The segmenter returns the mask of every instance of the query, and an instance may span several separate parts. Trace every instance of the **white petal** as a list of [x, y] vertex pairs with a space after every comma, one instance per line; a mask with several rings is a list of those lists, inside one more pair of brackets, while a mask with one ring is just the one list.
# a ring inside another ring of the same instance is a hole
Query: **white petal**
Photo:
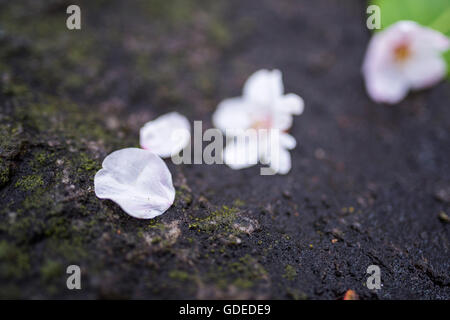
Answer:
[[214, 113], [212, 119], [214, 126], [223, 131], [224, 132], [227, 130], [245, 130], [251, 126], [251, 120], [249, 116], [249, 108], [248, 102], [240, 98], [231, 98], [223, 101], [218, 105], [217, 109]]
[[264, 156], [263, 163], [267, 163], [274, 172], [278, 174], [286, 174], [290, 171], [291, 167], [291, 157], [289, 151], [282, 147], [273, 150], [269, 153]]
[[107, 156], [103, 162], [103, 169], [99, 170], [94, 178], [95, 192], [98, 198], [105, 199], [109, 199], [117, 203], [125, 212], [134, 217], [144, 219], [149, 219], [160, 215], [166, 211], [173, 203], [175, 197], [175, 193], [170, 172], [162, 159], [150, 151], [136, 148], [126, 148], [114, 152]]
[[281, 148], [278, 160], [278, 162], [274, 161], [270, 161], [270, 166], [276, 173], [281, 174], [286, 174], [290, 171], [291, 167], [291, 156], [289, 151], [285, 149]]
[[383, 70], [375, 71], [369, 74], [366, 74], [365, 81], [367, 91], [369, 95], [373, 100], [377, 102], [384, 103], [395, 104], [399, 102], [407, 95], [409, 88], [409, 82], [402, 73], [397, 72], [395, 69], [388, 69]]
[[440, 81], [446, 76], [447, 72], [447, 67], [446, 63], [442, 57], [437, 55], [425, 57], [418, 57], [410, 61], [407, 66], [405, 66], [404, 72], [405, 76], [408, 80], [412, 89], [421, 89], [429, 87], [435, 84]]
[[449, 38], [440, 32], [431, 28], [426, 27], [418, 24], [415, 24], [413, 40], [413, 45], [417, 48], [416, 46], [424, 50], [434, 52], [438, 52], [442, 53], [450, 49], [450, 42]]
[[223, 152], [223, 159], [225, 163], [231, 168], [236, 170], [249, 167], [257, 164], [258, 160], [258, 141], [256, 136], [250, 137], [250, 136], [245, 139], [241, 136], [229, 140]]
[[274, 129], [278, 129], [282, 131], [286, 131], [287, 130], [291, 127], [293, 122], [293, 118], [292, 114], [284, 112], [274, 112], [272, 115], [272, 128]]
[[288, 134], [283, 132], [278, 132], [272, 129], [269, 135], [259, 135], [259, 154], [260, 160], [262, 164], [268, 164], [275, 173], [284, 174], [288, 173], [291, 167], [291, 159], [289, 151], [286, 149], [292, 149], [296, 146], [296, 142], [295, 138]]
[[177, 154], [189, 144], [190, 138], [190, 132], [191, 128], [188, 119], [182, 115], [176, 112], [172, 112], [161, 116], [156, 119], [145, 124], [140, 131], [140, 143], [141, 147], [150, 151], [164, 158]]
[[304, 102], [302, 98], [295, 94], [291, 93], [283, 96], [276, 101], [275, 106], [275, 112], [283, 112], [298, 115], [302, 114], [302, 113], [304, 109]]
[[[374, 35], [370, 42], [365, 56], [362, 70], [364, 75], [366, 88], [369, 95], [375, 102], [390, 103], [392, 104], [397, 103], [405, 97], [409, 89], [409, 85], [408, 81], [403, 74], [392, 61], [391, 53], [394, 47], [402, 35], [395, 31], [399, 28], [391, 27]], [[402, 32], [408, 25], [401, 27]]]
[[244, 86], [243, 91], [243, 95], [244, 99], [251, 101], [252, 103], [259, 104], [261, 107], [273, 104], [276, 100], [278, 98], [283, 95], [284, 90], [283, 85], [281, 72], [278, 70], [273, 70], [271, 71], [263, 69], [256, 72], [249, 77]]
[[290, 150], [295, 148], [296, 146], [296, 140], [294, 137], [287, 133], [281, 133], [280, 136], [280, 146], [282, 147]]
[[410, 82], [411, 87], [414, 89], [420, 89], [432, 86], [444, 78], [447, 73], [447, 65], [441, 54], [450, 48], [450, 41], [446, 36], [439, 32], [429, 28], [417, 25], [414, 31], [414, 35], [412, 43], [412, 49], [413, 53], [411, 58], [404, 67], [403, 71]]
[[[449, 40], [439, 32], [420, 25], [412, 21], [400, 21], [373, 36], [369, 44], [363, 65], [363, 72], [368, 93], [373, 100], [392, 104], [397, 103], [404, 98], [410, 89], [420, 89], [434, 84], [443, 78], [446, 73], [446, 65], [440, 54], [449, 48]], [[406, 61], [396, 61], [393, 53], [396, 47], [404, 43], [410, 47], [411, 55]]]

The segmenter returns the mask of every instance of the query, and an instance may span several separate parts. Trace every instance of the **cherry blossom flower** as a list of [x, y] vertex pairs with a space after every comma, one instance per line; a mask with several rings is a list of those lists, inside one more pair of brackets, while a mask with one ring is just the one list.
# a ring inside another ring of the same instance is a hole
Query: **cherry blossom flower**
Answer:
[[182, 115], [176, 112], [172, 112], [163, 115], [145, 124], [140, 131], [140, 144], [142, 148], [149, 150], [163, 158], [166, 158], [177, 154], [189, 144], [190, 140], [190, 132], [191, 128], [188, 119]]
[[295, 138], [285, 132], [291, 127], [293, 120], [293, 115], [299, 115], [303, 112], [304, 104], [302, 97], [291, 93], [285, 95], [281, 72], [277, 70], [259, 70], [249, 77], [244, 86], [242, 96], [224, 100], [218, 106], [213, 116], [213, 124], [225, 133], [230, 139], [223, 153], [224, 162], [233, 169], [240, 169], [254, 165], [259, 161], [268, 165], [277, 173], [286, 174], [291, 168], [291, 158], [288, 150], [294, 148], [296, 144]]
[[447, 69], [442, 53], [450, 48], [450, 41], [446, 36], [437, 31], [420, 25], [412, 21], [399, 21], [386, 29], [375, 34], [369, 44], [362, 69], [368, 93], [374, 101], [379, 102], [393, 104], [400, 102], [407, 94], [409, 90], [416, 90], [429, 87], [437, 83], [445, 77]]
[[95, 192], [97, 197], [103, 199], [109, 199], [117, 203], [125, 212], [134, 217], [142, 219], [150, 219], [162, 214], [173, 204], [175, 196], [175, 191], [173, 186], [171, 174], [163, 160], [155, 154], [146, 150], [135, 148], [127, 148], [113, 152], [105, 158], [102, 165], [103, 167], [96, 175], [94, 179]]

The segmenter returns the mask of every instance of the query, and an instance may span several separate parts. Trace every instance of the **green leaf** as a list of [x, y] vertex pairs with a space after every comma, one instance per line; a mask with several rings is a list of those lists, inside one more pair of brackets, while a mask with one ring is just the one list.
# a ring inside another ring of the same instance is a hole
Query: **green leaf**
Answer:
[[445, 53], [444, 54], [444, 59], [446, 60], [447, 64], [447, 77], [450, 81], [450, 50]]
[[[424, 26], [427, 26], [441, 32], [447, 36], [450, 36], [450, 0], [372, 0], [371, 4], [380, 6], [382, 30], [392, 24], [401, 20], [413, 20]], [[450, 77], [450, 51], [447, 51], [444, 55], [444, 57], [447, 62], [449, 79]]]
[[400, 20], [414, 20], [422, 25], [431, 27], [447, 35], [450, 35], [450, 0], [373, 0], [372, 3], [379, 6], [381, 11], [381, 19], [382, 29]]

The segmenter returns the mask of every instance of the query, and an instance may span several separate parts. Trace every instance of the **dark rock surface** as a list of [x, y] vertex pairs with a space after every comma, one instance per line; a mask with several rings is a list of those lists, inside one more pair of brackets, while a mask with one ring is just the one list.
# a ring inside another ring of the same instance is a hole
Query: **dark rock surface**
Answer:
[[[351, 288], [363, 299], [450, 299], [449, 257], [450, 119], [450, 89], [448, 82], [410, 96], [398, 106], [391, 107], [373, 104], [365, 93], [359, 69], [370, 34], [365, 28], [365, 1], [193, 1], [189, 0], [119, 1], [82, 1], [82, 31], [68, 31], [65, 26], [67, 1], [0, 1], [0, 298], [218, 298], [339, 299]], [[251, 73], [260, 68], [278, 68], [283, 71], [286, 90], [300, 94], [307, 101], [304, 114], [296, 118], [291, 131], [299, 143], [292, 153], [294, 167], [287, 176], [260, 176], [258, 167], [235, 172], [224, 165], [169, 165], [177, 191], [175, 205], [159, 218], [147, 222], [131, 218], [112, 202], [96, 199], [92, 180], [105, 155], [119, 148], [137, 146], [139, 127], [161, 113], [177, 110], [192, 120], [203, 120], [204, 129], [211, 126], [211, 115], [220, 100], [239, 94], [243, 83]], [[71, 291], [66, 288], [66, 266], [77, 263], [82, 269], [82, 291]], [[365, 287], [367, 266], [374, 264], [381, 266], [383, 289], [374, 292]]]

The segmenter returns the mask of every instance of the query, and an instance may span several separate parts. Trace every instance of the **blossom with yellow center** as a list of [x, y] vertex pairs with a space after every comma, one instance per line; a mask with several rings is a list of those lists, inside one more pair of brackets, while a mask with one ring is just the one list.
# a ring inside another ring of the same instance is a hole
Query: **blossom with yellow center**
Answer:
[[284, 94], [284, 90], [281, 72], [277, 70], [259, 70], [249, 77], [244, 86], [242, 96], [224, 100], [218, 106], [213, 116], [213, 122], [216, 127], [223, 131], [229, 139], [223, 154], [224, 162], [233, 169], [240, 169], [254, 165], [259, 161], [270, 166], [275, 173], [286, 174], [291, 168], [291, 157], [288, 150], [293, 149], [296, 144], [295, 138], [285, 132], [291, 127], [293, 120], [293, 115], [299, 115], [303, 112], [304, 104], [303, 99], [295, 94]]
[[416, 90], [430, 87], [444, 78], [447, 72], [447, 66], [442, 54], [450, 48], [450, 41], [446, 36], [435, 30], [420, 25], [412, 21], [400, 21], [374, 35], [369, 44], [362, 68], [368, 94], [374, 101], [393, 104], [400, 102], [407, 94], [409, 90]]

